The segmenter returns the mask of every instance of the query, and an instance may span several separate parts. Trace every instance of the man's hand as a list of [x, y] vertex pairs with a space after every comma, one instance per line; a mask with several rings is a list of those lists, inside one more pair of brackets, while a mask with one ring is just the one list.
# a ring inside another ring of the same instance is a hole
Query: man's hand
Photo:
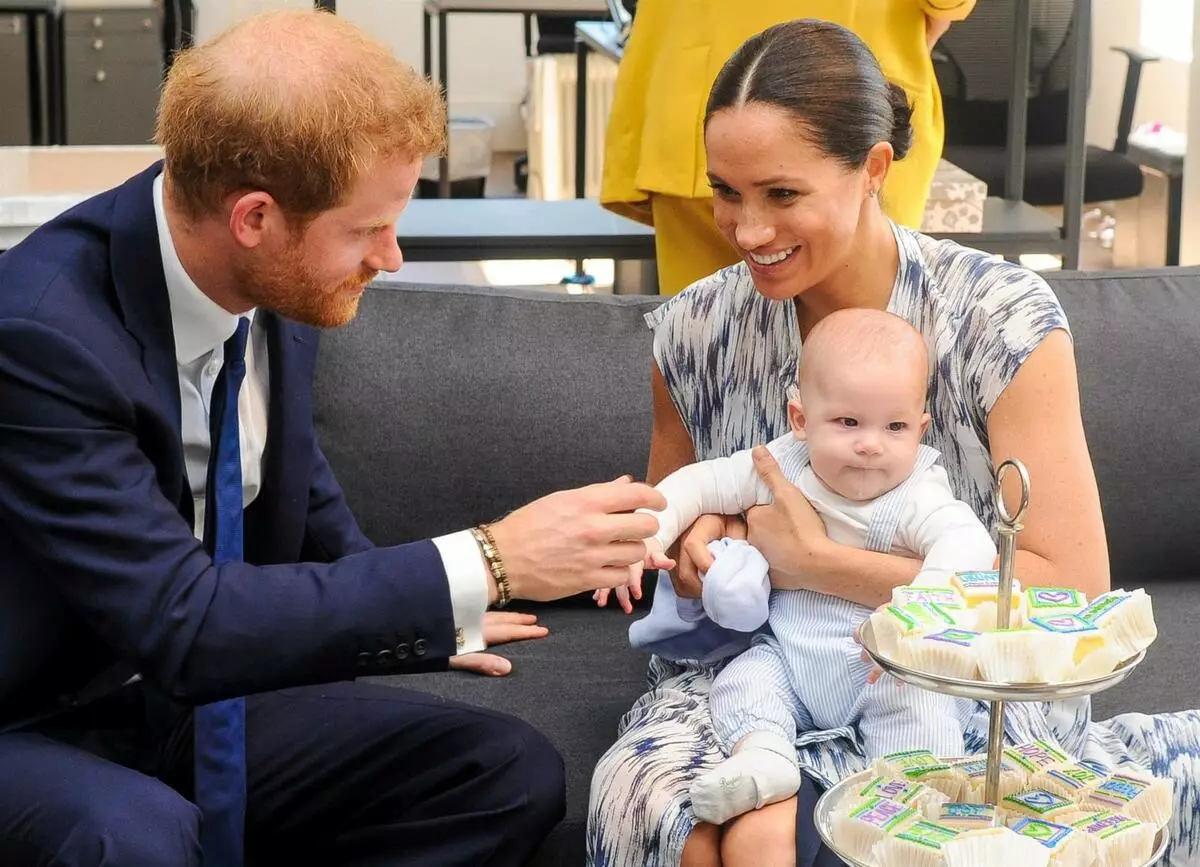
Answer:
[[925, 20], [926, 41], [930, 53], [938, 42], [951, 27], [952, 21], [945, 19], [936, 18], [926, 15]]
[[739, 516], [702, 515], [681, 536], [678, 545], [678, 567], [671, 575], [674, 591], [679, 598], [700, 598], [702, 594], [702, 582], [701, 575], [711, 569], [714, 559], [708, 547], [710, 542], [724, 538], [746, 539], [746, 525]]
[[[484, 618], [484, 640], [489, 647], [510, 642], [542, 638], [548, 634], [548, 628], [537, 624], [535, 615], [512, 612], [488, 612]], [[513, 666], [509, 660], [493, 654], [479, 652], [451, 657], [449, 661], [450, 668], [492, 676], [504, 676], [511, 672]]]
[[774, 497], [770, 505], [753, 507], [748, 513], [748, 541], [764, 555], [771, 567], [770, 576], [773, 588], [798, 589], [808, 586], [806, 577], [815, 560], [829, 542], [823, 522], [801, 490], [786, 479], [775, 459], [764, 446], [756, 446], [752, 453], [755, 469]]
[[513, 598], [547, 602], [586, 591], [624, 586], [629, 582], [631, 565], [644, 563], [648, 550], [644, 541], [659, 529], [655, 516], [634, 511], [638, 509], [662, 510], [667, 507], [663, 495], [648, 485], [633, 482], [628, 476], [613, 481], [548, 495], [516, 511], [491, 526], [491, 532], [507, 573]]

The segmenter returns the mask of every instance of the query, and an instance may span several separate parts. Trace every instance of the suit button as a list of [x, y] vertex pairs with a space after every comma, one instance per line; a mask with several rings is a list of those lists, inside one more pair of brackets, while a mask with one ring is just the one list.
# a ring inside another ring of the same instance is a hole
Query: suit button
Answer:
[[419, 657], [425, 654], [427, 645], [425, 639], [417, 639], [413, 644], [413, 652]]
[[394, 658], [391, 650], [386, 649], [378, 652], [376, 655], [377, 662], [381, 665], [387, 665], [392, 662]]
[[394, 650], [395, 657], [399, 660], [406, 660], [409, 656], [410, 650], [409, 645], [405, 643], [400, 643]]
[[358, 654], [356, 659], [358, 667], [366, 667], [370, 665], [371, 661], [371, 653], [363, 652]]

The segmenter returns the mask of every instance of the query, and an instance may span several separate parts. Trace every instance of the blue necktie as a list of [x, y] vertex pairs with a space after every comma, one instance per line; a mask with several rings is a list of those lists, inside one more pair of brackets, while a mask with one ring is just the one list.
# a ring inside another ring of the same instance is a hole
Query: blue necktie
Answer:
[[[242, 867], [246, 788], [245, 747], [245, 699], [235, 698], [194, 708], [195, 801], [203, 815], [200, 838], [206, 867]], [[207, 477], [204, 542], [216, 566], [243, 559], [243, 494], [238, 421], [238, 393], [245, 374], [245, 351], [250, 322], [240, 317], [235, 334], [224, 345], [224, 365], [214, 385], [210, 411], [211, 451]]]

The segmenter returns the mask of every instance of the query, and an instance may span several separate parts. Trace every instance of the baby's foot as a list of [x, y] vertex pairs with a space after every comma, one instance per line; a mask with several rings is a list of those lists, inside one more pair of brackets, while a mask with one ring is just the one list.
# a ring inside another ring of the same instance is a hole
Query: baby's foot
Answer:
[[[800, 776], [793, 747], [790, 757], [778, 751], [753, 743], [752, 739], [762, 736], [756, 735], [750, 737], [738, 752], [709, 772], [697, 778], [691, 788], [690, 793], [694, 815], [702, 821], [720, 825], [736, 816], [791, 797], [797, 793], [800, 783]], [[773, 739], [787, 743], [772, 734]]]

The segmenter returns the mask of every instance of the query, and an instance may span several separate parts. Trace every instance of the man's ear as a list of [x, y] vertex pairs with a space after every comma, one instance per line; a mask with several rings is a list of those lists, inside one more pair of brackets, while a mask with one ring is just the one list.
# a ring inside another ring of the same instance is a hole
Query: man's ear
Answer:
[[238, 245], [247, 249], [259, 246], [267, 234], [272, 230], [279, 231], [270, 223], [279, 221], [282, 216], [276, 203], [271, 195], [262, 191], [254, 191], [229, 197], [230, 209], [229, 228], [232, 235]]
[[807, 439], [807, 418], [802, 404], [798, 398], [791, 398], [788, 402], [788, 417], [789, 425], [796, 439], [803, 441]]

